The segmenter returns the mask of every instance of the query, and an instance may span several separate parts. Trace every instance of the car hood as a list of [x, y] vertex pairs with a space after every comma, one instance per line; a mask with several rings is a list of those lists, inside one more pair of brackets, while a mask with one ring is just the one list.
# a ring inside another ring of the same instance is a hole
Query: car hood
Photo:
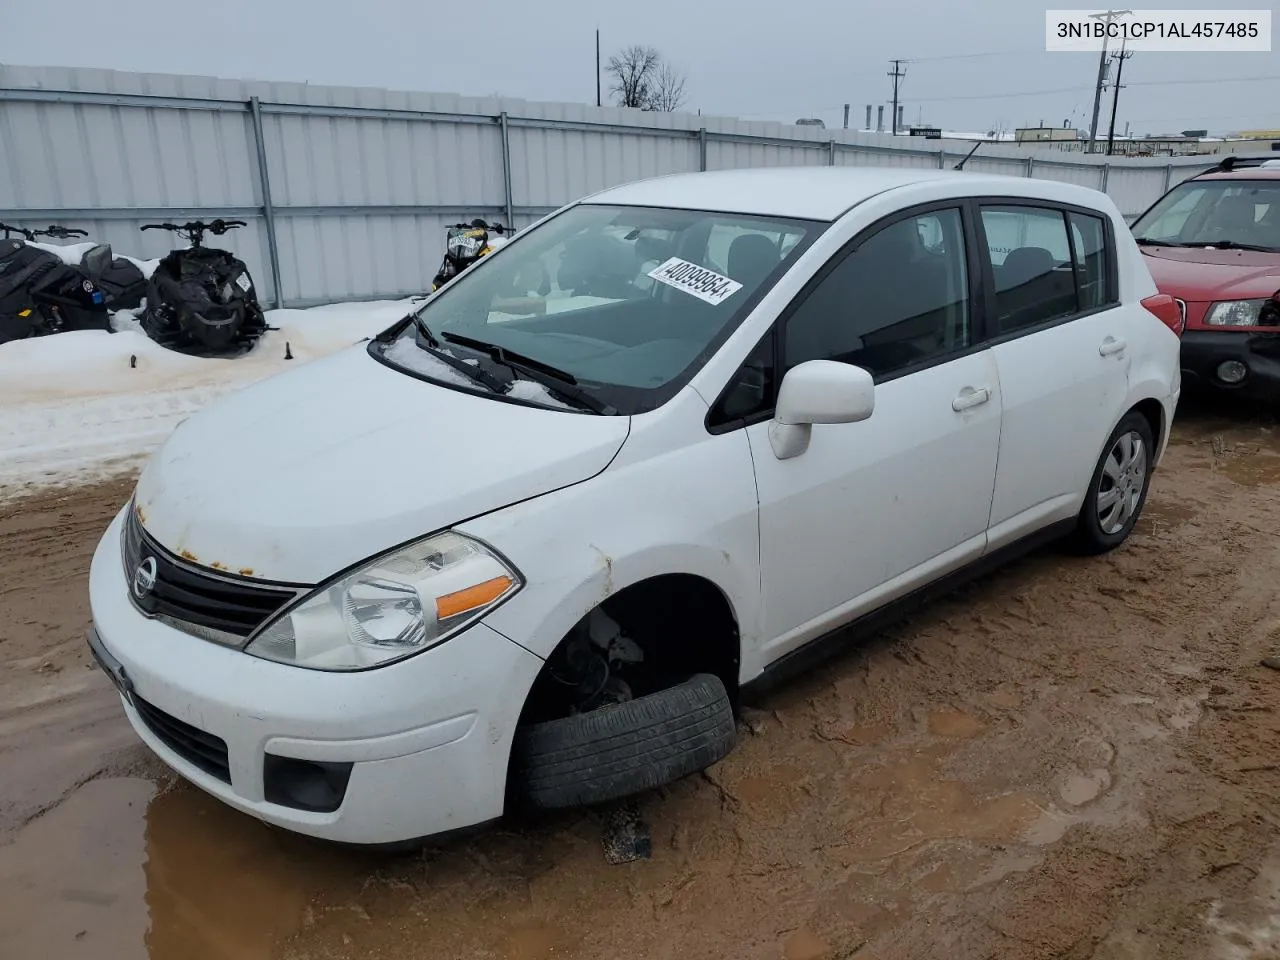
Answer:
[[1143, 249], [1147, 265], [1158, 288], [1163, 292], [1190, 302], [1264, 298], [1280, 290], [1280, 254], [1255, 251], [1149, 247]]
[[136, 504], [145, 529], [164, 547], [194, 563], [258, 579], [310, 585], [398, 544], [484, 513], [588, 479], [604, 469], [620, 449], [629, 431], [630, 418], [531, 407], [470, 394], [413, 378], [370, 357], [362, 344], [227, 395], [182, 423], [148, 462], [137, 484]]

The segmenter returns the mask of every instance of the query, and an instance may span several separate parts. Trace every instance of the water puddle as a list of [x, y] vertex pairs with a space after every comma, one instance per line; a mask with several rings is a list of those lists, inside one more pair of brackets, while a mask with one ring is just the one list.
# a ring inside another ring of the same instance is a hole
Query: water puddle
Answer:
[[1257, 448], [1237, 447], [1221, 462], [1221, 471], [1234, 482], [1241, 486], [1252, 488], [1280, 482], [1280, 455]]
[[971, 738], [976, 736], [984, 729], [984, 725], [977, 719], [965, 713], [957, 711], [938, 711], [930, 714], [928, 718], [928, 726], [930, 731], [936, 735], [955, 738]]
[[864, 861], [886, 859], [935, 840], [1015, 840], [1043, 815], [1044, 803], [1031, 792], [1018, 791], [982, 798], [974, 797], [962, 782], [940, 779], [934, 764], [922, 758], [896, 763], [864, 773], [857, 780], [858, 788], [884, 795], [877, 802], [879, 817], [851, 824], [849, 850], [855, 860]]
[[1203, 511], [1204, 504], [1185, 499], [1175, 499], [1167, 495], [1163, 497], [1149, 499], [1144, 505], [1139, 523], [1144, 528], [1157, 525], [1174, 526], [1196, 519]]
[[103, 778], [86, 783], [50, 812], [27, 825], [11, 843], [0, 848], [0, 940], [6, 960], [42, 960], [79, 957], [114, 960], [268, 960], [281, 939], [300, 929], [310, 899], [323, 891], [340, 895], [359, 873], [360, 856], [272, 830], [185, 785], [161, 791], [149, 779]]
[[786, 940], [783, 949], [784, 960], [827, 960], [834, 954], [830, 945], [807, 928], [803, 927], [793, 932]]
[[0, 943], [8, 960], [38, 960], [79, 957], [118, 960], [144, 956], [148, 917], [145, 899], [147, 880], [142, 861], [147, 805], [156, 789], [149, 781], [132, 779], [103, 779], [86, 784], [57, 808], [33, 822], [0, 852]]

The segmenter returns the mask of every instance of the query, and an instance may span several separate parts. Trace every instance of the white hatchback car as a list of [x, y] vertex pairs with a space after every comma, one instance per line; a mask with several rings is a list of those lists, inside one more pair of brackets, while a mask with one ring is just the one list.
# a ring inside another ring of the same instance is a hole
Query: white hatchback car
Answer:
[[1134, 528], [1179, 398], [1178, 309], [1155, 286], [1121, 215], [1105, 195], [1065, 183], [913, 169], [793, 168], [678, 175], [610, 189], [554, 213], [452, 281], [417, 311], [372, 341], [231, 394], [183, 423], [144, 468], [133, 498], [107, 530], [91, 566], [92, 651], [120, 688], [126, 714], [141, 738], [180, 774], [232, 806], [278, 826], [337, 841], [378, 844], [431, 835], [497, 818], [511, 802], [543, 808], [610, 801], [707, 767], [732, 748], [739, 695], [862, 626], [1033, 544], [1065, 534], [1091, 552], [1117, 547]]

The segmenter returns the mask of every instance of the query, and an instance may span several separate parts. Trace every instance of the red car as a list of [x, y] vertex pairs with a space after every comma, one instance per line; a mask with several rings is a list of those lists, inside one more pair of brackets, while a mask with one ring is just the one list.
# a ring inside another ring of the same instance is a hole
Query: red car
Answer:
[[1202, 386], [1233, 392], [1250, 399], [1270, 403], [1280, 402], [1280, 156], [1272, 157], [1227, 157], [1213, 169], [1173, 187], [1134, 222], [1131, 228], [1159, 290], [1176, 298], [1183, 317], [1181, 360], [1183, 380], [1188, 387]]

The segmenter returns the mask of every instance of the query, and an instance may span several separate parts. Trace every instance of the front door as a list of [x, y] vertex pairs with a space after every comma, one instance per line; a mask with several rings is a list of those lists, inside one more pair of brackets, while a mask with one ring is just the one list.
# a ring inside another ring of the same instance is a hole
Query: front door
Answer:
[[984, 551], [1000, 433], [1000, 386], [991, 352], [975, 346], [964, 216], [959, 205], [912, 212], [873, 228], [835, 256], [781, 318], [779, 371], [816, 358], [848, 362], [870, 370], [877, 381], [874, 413], [861, 423], [813, 425], [808, 446], [799, 456], [779, 460], [772, 450], [767, 420], [748, 427], [759, 495], [764, 637], [760, 667], [820, 634], [977, 557]]

